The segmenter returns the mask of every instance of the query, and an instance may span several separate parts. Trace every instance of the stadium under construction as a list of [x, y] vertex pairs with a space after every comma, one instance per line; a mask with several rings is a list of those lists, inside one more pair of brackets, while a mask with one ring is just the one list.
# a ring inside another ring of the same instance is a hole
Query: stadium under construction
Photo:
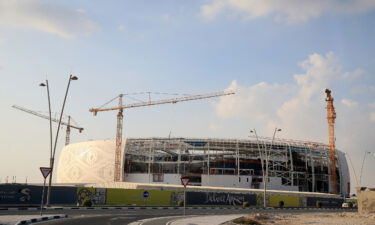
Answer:
[[[330, 179], [330, 162], [329, 147], [321, 143], [259, 137], [259, 139], [254, 138], [250, 140], [224, 139], [167, 138], [129, 138], [124, 141], [121, 168], [121, 182], [168, 185], [180, 185], [180, 177], [189, 177], [193, 186], [223, 187], [247, 189], [262, 189], [264, 185], [264, 174], [268, 172], [268, 189], [297, 192], [309, 192], [332, 193]], [[87, 183], [95, 184], [113, 182], [115, 140], [99, 140], [72, 144], [64, 147], [61, 153], [57, 173], [57, 183]], [[343, 152], [336, 150], [336, 156], [337, 192], [346, 195], [350, 193], [350, 181], [348, 168], [345, 156]]]

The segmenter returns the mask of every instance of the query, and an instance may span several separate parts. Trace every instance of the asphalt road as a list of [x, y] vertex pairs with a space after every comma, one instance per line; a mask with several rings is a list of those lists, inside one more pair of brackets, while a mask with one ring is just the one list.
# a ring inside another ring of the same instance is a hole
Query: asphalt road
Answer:
[[[69, 218], [65, 219], [62, 219], [40, 223], [46, 225], [58, 224], [71, 225], [83, 224], [98, 225], [122, 225], [144, 219], [151, 218], [171, 216], [180, 216], [184, 213], [182, 209], [141, 209], [119, 210], [77, 210], [65, 209], [63, 210], [48, 210], [44, 212], [44, 215], [53, 214], [67, 214]], [[186, 209], [186, 215], [213, 215], [236, 214], [255, 212], [266, 212], [261, 209], [254, 210], [244, 209]], [[274, 209], [270, 210], [265, 210], [269, 213], [296, 213], [319, 212], [341, 212], [344, 210], [307, 210], [309, 209], [297, 210]], [[39, 215], [39, 211], [0, 211], [0, 215]], [[163, 220], [159, 220], [155, 225], [163, 224], [167, 223]]]

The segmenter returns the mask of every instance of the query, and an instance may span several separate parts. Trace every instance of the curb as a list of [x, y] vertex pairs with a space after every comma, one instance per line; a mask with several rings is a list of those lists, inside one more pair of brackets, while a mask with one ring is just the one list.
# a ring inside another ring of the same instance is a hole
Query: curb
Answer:
[[[221, 210], [223, 209], [240, 210], [297, 210], [331, 210], [354, 211], [358, 209], [356, 208], [321, 208], [289, 207], [285, 207], [281, 208], [275, 207], [259, 208], [247, 207], [249, 208], [237, 207], [186, 207], [187, 210], [216, 209]], [[160, 209], [164, 209], [168, 210], [173, 209], [177, 210], [178, 209], [183, 209], [183, 207], [152, 207], [136, 206], [131, 207], [51, 207], [43, 208], [44, 212], [46, 210], [50, 211], [57, 210], [145, 210], [152, 209], [150, 210]], [[0, 211], [4, 210], [13, 211], [24, 211], [28, 210], [33, 211], [39, 210], [41, 209], [36, 207], [34, 208], [0, 208]]]
[[57, 215], [53, 216], [49, 216], [37, 218], [30, 219], [26, 220], [22, 220], [17, 222], [16, 225], [27, 224], [31, 224], [33, 223], [45, 221], [57, 219], [65, 218], [69, 217], [66, 215]]

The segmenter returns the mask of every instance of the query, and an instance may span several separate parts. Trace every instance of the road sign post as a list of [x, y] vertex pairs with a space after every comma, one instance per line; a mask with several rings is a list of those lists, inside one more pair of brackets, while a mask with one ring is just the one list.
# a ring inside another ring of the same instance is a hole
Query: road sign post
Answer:
[[147, 200], [149, 196], [149, 192], [148, 191], [144, 191], [143, 194], [143, 195], [145, 202], [145, 206], [147, 206]]
[[181, 183], [184, 187], [184, 208], [183, 213], [184, 211], [184, 217], [186, 214], [186, 187], [189, 183], [190, 182], [190, 178], [188, 177], [181, 177]]
[[44, 198], [44, 193], [46, 181], [46, 179], [50, 173], [51, 172], [51, 168], [47, 167], [40, 167], [40, 172], [41, 170], [42, 175], [44, 178], [44, 182], [43, 186], [41, 200], [40, 213], [41, 217], [43, 212]]

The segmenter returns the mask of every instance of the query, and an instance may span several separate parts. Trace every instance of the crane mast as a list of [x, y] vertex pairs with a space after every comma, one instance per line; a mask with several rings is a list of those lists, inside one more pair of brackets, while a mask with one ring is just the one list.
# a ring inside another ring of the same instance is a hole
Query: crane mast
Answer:
[[[71, 128], [76, 129], [81, 133], [84, 129], [84, 128], [76, 126], [70, 124], [71, 116], [68, 116], [68, 122], [65, 122], [61, 121], [61, 125], [67, 126], [66, 127], [66, 134], [65, 145], [68, 145], [70, 142], [70, 134]], [[49, 116], [44, 115], [39, 113], [32, 110], [26, 109], [26, 108], [15, 105], [12, 106], [12, 107], [19, 110], [36, 116], [42, 118], [49, 120], [50, 119]], [[56, 118], [51, 118], [51, 121], [58, 123], [59, 123], [59, 120], [55, 119]]]
[[122, 138], [123, 120], [123, 116], [122, 101], [123, 96], [121, 93], [119, 96], [119, 109], [120, 107], [117, 117], [117, 124], [116, 141], [115, 160], [114, 180], [118, 182], [121, 181], [122, 174], [121, 173], [121, 156]]
[[70, 130], [71, 132], [70, 127], [70, 121], [71, 117], [69, 115], [68, 117], [68, 124], [69, 124], [66, 128], [66, 134], [65, 145], [68, 145], [70, 142]]
[[330, 164], [330, 168], [331, 174], [330, 179], [331, 187], [331, 191], [334, 195], [338, 193], [337, 188], [337, 183], [336, 162], [335, 142], [334, 125], [336, 117], [336, 114], [335, 109], [333, 103], [334, 99], [331, 95], [331, 90], [327, 89], [325, 91], [326, 95], [327, 107], [327, 119], [328, 123], [329, 139], [329, 146]]
[[121, 161], [122, 149], [122, 140], [123, 118], [123, 110], [127, 108], [131, 108], [148, 106], [155, 105], [173, 103], [181, 102], [186, 101], [203, 99], [216, 97], [235, 94], [235, 92], [231, 91], [224, 92], [218, 92], [207, 94], [187, 96], [187, 97], [176, 98], [160, 100], [155, 101], [151, 101], [150, 94], [148, 102], [143, 102], [131, 104], [123, 105], [123, 93], [118, 96], [119, 99], [118, 106], [114, 107], [102, 108], [92, 108], [88, 110], [95, 115], [99, 112], [107, 111], [118, 110], [117, 117], [116, 143], [115, 156], [114, 180], [116, 182], [122, 181]]

